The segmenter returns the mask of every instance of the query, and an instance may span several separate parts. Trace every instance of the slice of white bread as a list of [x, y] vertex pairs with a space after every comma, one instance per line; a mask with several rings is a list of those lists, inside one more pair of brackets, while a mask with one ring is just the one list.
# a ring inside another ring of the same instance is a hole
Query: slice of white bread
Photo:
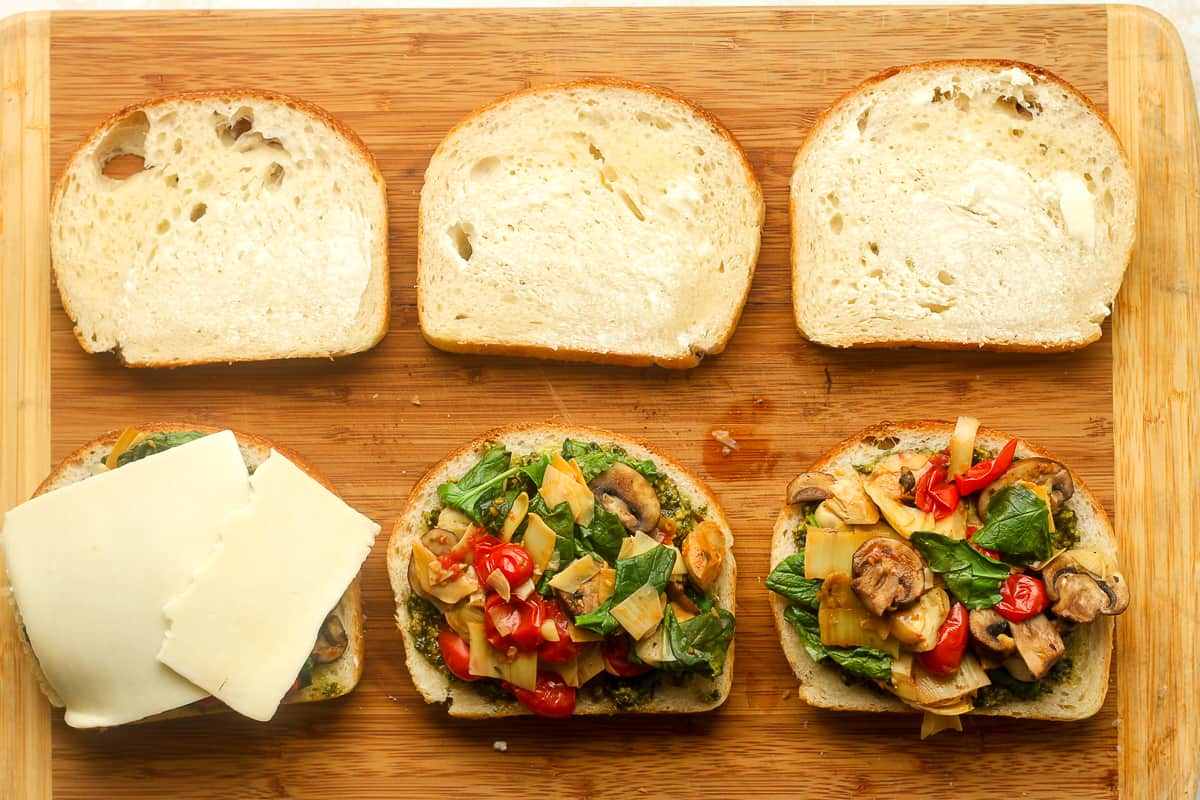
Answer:
[[365, 144], [350, 130], [314, 104], [253, 89], [175, 95], [127, 107], [97, 127], [73, 154], [57, 184], [51, 210], [51, 258], [63, 305], [75, 325], [75, 335], [86, 352], [114, 351], [129, 366], [171, 366], [197, 363], [336, 356], [369, 349], [385, 335], [389, 314], [386, 192], [383, 180]]
[[[1037, 700], [1014, 700], [994, 707], [978, 708], [970, 714], [1073, 721], [1091, 716], [1099, 710], [1106, 696], [1114, 630], [1114, 617], [1100, 616], [1095, 622], [1081, 626], [1067, 637], [1065, 656], [1073, 665], [1067, 676]], [[770, 591], [770, 603], [786, 657], [800, 683], [799, 697], [814, 706], [839, 710], [920, 713], [898, 699], [858, 684], [846, 685], [839, 668], [812, 661], [792, 626], [782, 618], [789, 601]], [[920, 449], [941, 450], [948, 446], [954, 423], [920, 421], [897, 423], [885, 422], [862, 431], [822, 455], [808, 470], [854, 473], [854, 465], [872, 464], [889, 452]], [[1076, 490], [1064, 507], [1076, 513], [1079, 547], [1094, 549], [1117, 558], [1115, 535], [1102, 506], [1073, 469], [1068, 465]], [[771, 568], [798, 550], [792, 533], [803, 523], [802, 505], [784, 506], [777, 518], [772, 539]], [[976, 446], [997, 451], [1014, 437], [986, 428], [978, 429]], [[1050, 454], [1021, 440], [1016, 451], [1017, 457], [1054, 457]]]
[[1108, 122], [1085, 96], [1051, 73], [1031, 65], [1005, 61], [954, 61], [922, 64], [885, 71], [850, 91], [819, 118], [796, 155], [790, 191], [794, 312], [799, 329], [809, 340], [831, 346], [906, 346], [1038, 351], [1074, 350], [1098, 339], [1132, 253], [1136, 219], [1136, 192], [1126, 155]]
[[[361, 677], [363, 665], [363, 618], [359, 580], [355, 578], [331, 612], [338, 614], [348, 638], [345, 652], [332, 662], [314, 667], [310, 685], [287, 693], [282, 703], [299, 703], [328, 699], [346, 694], [353, 690]], [[37, 496], [88, 478], [105, 469], [104, 463], [122, 431], [111, 431], [83, 445], [58, 464], [32, 495]], [[257, 436], [234, 431], [243, 459], [249, 468], [257, 467], [266, 460], [273, 449], [283, 455], [328, 489], [334, 491], [325, 476], [298, 453]], [[143, 719], [140, 723], [230, 710], [221, 703], [202, 703], [185, 706]], [[133, 426], [145, 434], [188, 431], [219, 432], [222, 428], [186, 423], [156, 423]], [[53, 706], [60, 707], [64, 704], [45, 679], [23, 627], [19, 624], [23, 646], [34, 662], [39, 683]], [[9, 593], [9, 602], [20, 624], [20, 612]]]
[[[493, 444], [503, 444], [515, 455], [559, 451], [565, 439], [621, 446], [633, 460], [651, 459], [697, 510], [706, 506], [706, 519], [716, 522], [725, 534], [725, 566], [711, 593], [720, 607], [735, 613], [736, 564], [732, 549], [734, 537], [720, 504], [702, 481], [678, 463], [644, 443], [607, 431], [576, 425], [546, 424], [517, 425], [495, 429], [459, 448], [432, 467], [413, 489], [390, 536], [387, 551], [387, 567], [396, 602], [396, 620], [403, 637], [408, 670], [418, 691], [428, 703], [447, 703], [450, 716], [473, 718], [506, 717], [531, 713], [515, 700], [496, 699], [479, 691], [476, 684], [453, 680], [427, 660], [415, 646], [408, 600], [413, 593], [407, 575], [414, 542], [429, 529], [424, 520], [426, 513], [441, 506], [436, 489], [443, 482], [459, 479]], [[676, 685], [674, 677], [659, 683], [651, 700], [638, 708], [638, 713], [684, 713], [710, 710], [724, 703], [732, 684], [734, 646], [731, 642], [722, 674], [713, 679], [697, 674], [689, 674]], [[620, 714], [620, 709], [607, 698], [593, 698], [585, 687], [578, 692], [575, 714]]]
[[729, 131], [701, 108], [665, 91], [632, 83], [594, 80], [517, 92], [473, 113], [451, 130], [430, 159], [420, 200], [418, 259], [419, 320], [428, 342], [454, 352], [499, 353], [559, 359], [686, 368], [724, 349], [742, 311], [757, 261], [765, 210], [761, 190], [744, 152]]

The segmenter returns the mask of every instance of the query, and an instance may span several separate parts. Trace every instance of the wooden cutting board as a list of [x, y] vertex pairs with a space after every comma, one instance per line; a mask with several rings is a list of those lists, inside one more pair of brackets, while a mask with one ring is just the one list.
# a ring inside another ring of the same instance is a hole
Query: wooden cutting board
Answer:
[[[3, 292], [0, 450], [5, 508], [25, 499], [55, 459], [102, 431], [145, 420], [182, 419], [239, 427], [278, 439], [311, 457], [351, 503], [386, 526], [364, 572], [368, 656], [363, 682], [348, 699], [282, 710], [269, 726], [224, 715], [100, 732], [70, 730], [39, 696], [6, 613], [0, 619], [0, 797], [486, 797], [894, 797], [1193, 798], [1200, 760], [1197, 567], [1200, 503], [1195, 472], [1200, 368], [1196, 112], [1182, 47], [1169, 23], [1141, 8], [1040, 6], [1023, 8], [669, 9], [36, 15], [9, 19], [0, 30], [3, 82], [0, 252]], [[838, 439], [882, 418], [952, 418], [963, 412], [1056, 450], [1084, 476], [1114, 515], [1135, 602], [1121, 621], [1109, 701], [1094, 719], [1072, 724], [970, 718], [963, 735], [918, 741], [919, 717], [826, 713], [801, 704], [772, 628], [764, 587], [770, 530], [785, 481]], [[448, 449], [494, 425], [549, 418], [606, 427], [651, 440], [709, 480], [733, 520], [739, 569], [736, 679], [730, 701], [717, 713], [687, 717], [457, 722], [419, 700], [404, 670], [381, 544], [410, 487]], [[789, 303], [787, 185], [793, 152], [819, 112], [861, 79], [895, 64], [955, 57], [1011, 57], [1050, 67], [1110, 112], [1142, 182], [1139, 245], [1105, 338], [1079, 353], [1047, 356], [925, 352], [834, 352], [804, 343], [793, 327]], [[448, 355], [426, 346], [416, 325], [414, 288], [416, 206], [425, 163], [442, 135], [467, 111], [514, 89], [598, 74], [668, 86], [708, 108], [741, 139], [763, 184], [768, 210], [760, 264], [743, 318], [727, 352], [686, 373]], [[268, 88], [314, 100], [357, 130], [376, 156], [389, 186], [393, 311], [391, 333], [374, 351], [342, 360], [136, 372], [79, 350], [50, 283], [47, 250], [48, 185], [88, 129], [127, 103], [170, 92], [240, 85]], [[727, 429], [740, 445], [727, 455], [710, 434]]]

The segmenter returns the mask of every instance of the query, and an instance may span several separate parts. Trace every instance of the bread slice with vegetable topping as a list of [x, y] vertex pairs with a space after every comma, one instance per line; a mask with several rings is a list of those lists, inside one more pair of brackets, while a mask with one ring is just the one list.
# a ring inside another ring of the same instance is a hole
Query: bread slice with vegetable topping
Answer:
[[[715, 677], [701, 672], [681, 672], [624, 681], [608, 674], [578, 688], [573, 710], [574, 714], [655, 713], [681, 713], [711, 710], [722, 704], [730, 692], [733, 666], [732, 617], [735, 605], [736, 566], [731, 529], [718, 501], [700, 479], [672, 459], [644, 443], [607, 431], [577, 426], [546, 424], [514, 426], [493, 430], [463, 446], [432, 467], [413, 489], [388, 542], [387, 565], [396, 601], [396, 620], [403, 637], [408, 670], [419, 693], [429, 703], [445, 703], [451, 716], [474, 718], [502, 717], [531, 713], [495, 680], [463, 681], [450, 674], [439, 651], [438, 630], [449, 630], [444, 614], [445, 603], [436, 607], [417, 594], [410, 579], [415, 547], [448, 515], [466, 520], [439, 497], [439, 486], [459, 480], [496, 445], [502, 445], [513, 457], [513, 465], [529, 463], [537, 455], [561, 453], [567, 439], [595, 452], [594, 444], [644, 469], [650, 462], [656, 471], [653, 503], [643, 504], [616, 484], [622, 476], [609, 479], [594, 478], [573, 497], [582, 513], [594, 508], [597, 517], [610, 508], [633, 514], [618, 525], [656, 527], [645, 519], [646, 508], [653, 504], [661, 518], [655, 530], [672, 529], [678, 536], [674, 541], [689, 570], [698, 563], [686, 545], [703, 524], [718, 552], [713, 553], [718, 571], [709, 573], [706, 596], [715, 608], [707, 613], [728, 617], [723, 664]], [[629, 533], [622, 527], [620, 544], [654, 547], [654, 542], [644, 543], [645, 533]], [[638, 651], [655, 636], [647, 635], [633, 647]], [[462, 600], [462, 605], [482, 601], [482, 589], [476, 597]], [[623, 507], [612, 502], [613, 494], [630, 501]], [[538, 670], [554, 670], [554, 666], [541, 663]], [[564, 491], [576, 491], [567, 480]], [[543, 476], [543, 490], [551, 482]], [[661, 610], [663, 596], [655, 596]], [[672, 599], [666, 606], [676, 608]]]
[[[1100, 614], [1092, 622], [1078, 625], [1064, 635], [1065, 649], [1049, 679], [1034, 684], [1009, 681], [1002, 676], [978, 695], [970, 714], [1057, 720], [1074, 720], [1089, 717], [1101, 709], [1107, 690], [1114, 629], [1114, 617]], [[865, 679], [848, 680], [845, 673], [827, 658], [818, 663], [808, 652], [797, 628], [785, 616], [793, 602], [772, 590], [770, 602], [784, 652], [800, 684], [799, 697], [813, 706], [838, 710], [916, 713], [917, 709]], [[938, 422], [882, 423], [856, 434], [825, 453], [803, 474], [824, 473], [839, 479], [859, 479], [887, 457], [903, 452], [938, 453], [949, 447], [955, 425]], [[1065, 467], [1074, 490], [1059, 513], [1072, 520], [1076, 541], [1072, 548], [1094, 551], [1099, 559], [1115, 566], [1117, 549], [1114, 532], [1102, 506], [1076, 473]], [[772, 570], [801, 550], [801, 531], [813, 535], [805, 514], [816, 513], [822, 525], [831, 524], [817, 503], [822, 495], [818, 488], [801, 495], [799, 483], [794, 482], [791, 500], [779, 513], [773, 530], [771, 554]], [[976, 434], [975, 447], [988, 452], [977, 454], [976, 459], [999, 453], [1012, 437], [981, 427]], [[1026, 460], [1053, 459], [1045, 451], [1019, 439], [1014, 466]], [[954, 539], [951, 530], [928, 515], [915, 524], [922, 530], [943, 530]], [[875, 513], [882, 524], [891, 516], [879, 517], [882, 506]], [[968, 644], [968, 658], [976, 646]]]
[[[310, 658], [295, 683], [282, 702], [286, 704], [311, 702], [339, 697], [353, 690], [361, 677], [363, 666], [363, 619], [359, 578], [355, 578], [326, 618]], [[187, 423], [153, 423], [109, 432], [85, 444], [62, 460], [39, 486], [33, 496], [37, 497], [161, 451], [222, 430], [214, 427]], [[264, 438], [246, 433], [234, 432], [241, 455], [248, 469], [252, 471], [267, 460], [274, 449], [327, 489], [333, 491], [332, 486], [316, 467], [293, 450], [279, 446]], [[209, 698], [139, 720], [145, 722], [186, 717], [228, 710], [224, 704]], [[19, 625], [23, 646], [33, 661], [41, 687], [53, 706], [60, 707], [64, 704], [44, 676], [23, 626]], [[21, 613], [11, 594], [9, 599], [19, 623]]]

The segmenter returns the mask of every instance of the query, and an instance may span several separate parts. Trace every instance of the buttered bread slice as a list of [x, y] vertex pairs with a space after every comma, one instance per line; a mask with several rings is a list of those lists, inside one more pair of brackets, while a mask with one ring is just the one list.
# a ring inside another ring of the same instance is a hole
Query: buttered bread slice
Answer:
[[51, 253], [57, 285], [81, 346], [89, 352], [113, 351], [130, 366], [170, 366], [210, 362], [337, 356], [369, 349], [385, 334], [389, 315], [386, 195], [383, 179], [362, 140], [320, 108], [299, 100], [260, 91], [238, 90], [177, 95], [127, 107], [99, 126], [74, 153], [58, 182], [52, 202]]
[[757, 261], [764, 210], [760, 188], [745, 155], [729, 132], [698, 107], [657, 89], [626, 83], [590, 81], [529, 91], [508, 97], [469, 116], [449, 133], [430, 160], [421, 197], [418, 278], [420, 324], [426, 339], [439, 348], [459, 352], [490, 352], [562, 359], [686, 368], [725, 348], [743, 307]]
[[923, 64], [884, 72], [851, 91], [820, 118], [796, 156], [791, 185], [793, 296], [797, 325], [807, 338], [829, 346], [917, 346], [1009, 350], [1070, 350], [1097, 340], [1130, 258], [1136, 221], [1135, 189], [1124, 152], [1111, 127], [1087, 98], [1057, 77], [1037, 67], [1013, 62], [966, 61]]

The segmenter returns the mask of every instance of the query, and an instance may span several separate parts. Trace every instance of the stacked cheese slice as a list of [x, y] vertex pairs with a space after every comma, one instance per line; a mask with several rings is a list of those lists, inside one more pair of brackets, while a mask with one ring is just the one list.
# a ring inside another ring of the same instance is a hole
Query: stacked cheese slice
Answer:
[[66, 723], [76, 727], [113, 726], [173, 709], [211, 695], [253, 719], [269, 720], [301, 669], [325, 617], [354, 578], [380, 529], [276, 451], [249, 476], [234, 435], [226, 430], [41, 495], [5, 514], [3, 544], [14, 601], [45, 679], [66, 707]]

